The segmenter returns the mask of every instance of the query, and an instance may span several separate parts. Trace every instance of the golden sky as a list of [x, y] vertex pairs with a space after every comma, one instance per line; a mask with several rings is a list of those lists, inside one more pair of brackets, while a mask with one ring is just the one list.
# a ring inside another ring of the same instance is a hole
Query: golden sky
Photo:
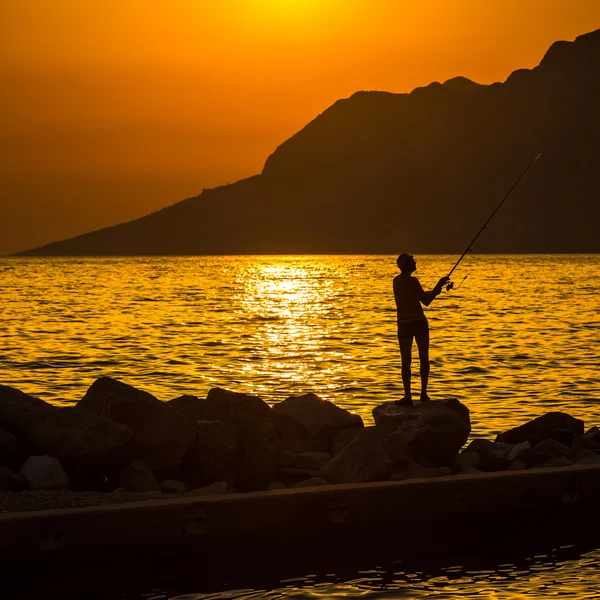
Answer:
[[137, 217], [212, 187], [258, 173], [273, 149], [339, 98], [361, 90], [411, 91], [414, 87], [462, 75], [484, 84], [504, 80], [514, 69], [536, 66], [551, 43], [600, 28], [600, 0], [50, 0], [0, 0], [0, 255]]

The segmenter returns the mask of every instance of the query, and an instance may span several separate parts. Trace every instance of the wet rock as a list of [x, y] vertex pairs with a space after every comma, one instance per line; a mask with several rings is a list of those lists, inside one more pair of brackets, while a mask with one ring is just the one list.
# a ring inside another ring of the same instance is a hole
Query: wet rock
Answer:
[[135, 460], [120, 471], [120, 486], [130, 492], [143, 492], [158, 491], [160, 487], [153, 473], [144, 461], [140, 460]]
[[297, 469], [302, 469], [318, 471], [322, 466], [332, 458], [331, 454], [324, 452], [306, 452], [295, 455], [293, 458], [290, 467]]
[[18, 439], [11, 433], [0, 429], [0, 466], [12, 466], [17, 464], [20, 451]]
[[237, 439], [238, 433], [236, 423], [228, 419], [228, 421], [197, 421], [197, 439], [195, 447], [186, 462], [186, 470], [198, 484], [209, 484], [216, 481], [224, 480], [233, 483], [237, 464]]
[[372, 436], [364, 436], [356, 439], [345, 447], [319, 470], [318, 475], [330, 482], [337, 483], [359, 483], [380, 480], [385, 478], [392, 468], [393, 464], [384, 449], [381, 441]]
[[104, 377], [95, 381], [77, 405], [76, 410], [111, 419], [128, 427], [134, 432], [130, 445], [131, 457], [144, 461], [153, 472], [166, 472], [176, 470], [181, 466], [183, 459], [196, 443], [196, 424], [185, 420], [165, 404], [150, 394], [111, 378]]
[[161, 492], [169, 494], [174, 493], [182, 493], [187, 491], [187, 486], [182, 482], [178, 480], [170, 479], [165, 479], [160, 482], [160, 488]]
[[272, 422], [265, 418], [246, 416], [235, 419], [238, 433], [237, 440], [236, 474], [235, 481], [236, 488], [241, 491], [248, 491], [264, 489], [276, 478], [278, 460], [281, 452], [279, 440]]
[[400, 481], [410, 479], [414, 479], [438, 477], [451, 475], [453, 471], [448, 467], [436, 467], [438, 468], [427, 467], [417, 464], [412, 464], [401, 469], [396, 469], [389, 478], [392, 481]]
[[0, 492], [13, 491], [21, 491], [29, 488], [29, 483], [25, 477], [5, 467], [0, 467]]
[[571, 448], [559, 442], [554, 439], [545, 439], [536, 444], [535, 448], [539, 451], [544, 453], [549, 459], [565, 457], [569, 456], [571, 453]]
[[465, 450], [456, 457], [455, 462], [457, 469], [461, 472], [476, 470], [480, 471], [479, 464], [480, 458], [478, 453]]
[[185, 421], [190, 422], [201, 420], [206, 420], [205, 416], [206, 410], [205, 405], [205, 401], [193, 395], [182, 395], [165, 403], [165, 406], [174, 412]]
[[325, 485], [331, 485], [330, 482], [323, 479], [319, 477], [313, 477], [303, 481], [298, 482], [291, 486], [291, 488], [298, 488], [317, 487]]
[[16, 389], [0, 385], [0, 427], [16, 437], [25, 456], [33, 454], [39, 455], [48, 454], [57, 458], [70, 472], [88, 475], [96, 473], [102, 474], [120, 466], [127, 457], [127, 445], [133, 435], [131, 429], [113, 421], [78, 410], [74, 407], [55, 407], [41, 400], [28, 395]]
[[268, 404], [259, 397], [243, 393], [235, 392], [216, 387], [210, 390], [204, 403], [204, 414], [203, 419], [212, 421], [229, 419], [246, 416], [260, 417], [270, 419], [271, 417], [271, 410]]
[[584, 432], [584, 422], [565, 413], [559, 412], [550, 412], [518, 427], [512, 429], [498, 435], [495, 441], [516, 444], [527, 441], [533, 446], [546, 439], [554, 439], [570, 447], [574, 436], [581, 436]]
[[523, 450], [527, 448], [531, 448], [531, 444], [527, 441], [526, 441], [515, 445], [508, 454], [507, 457], [510, 461], [514, 461], [517, 457], [519, 453]]
[[284, 483], [280, 481], [274, 481], [266, 488], [270, 491], [280, 490], [283, 489], [287, 489], [288, 486]]
[[306, 444], [306, 451], [322, 451], [332, 453], [333, 440], [340, 431], [347, 428], [364, 427], [361, 417], [337, 406], [331, 402], [322, 399], [313, 393], [300, 396], [293, 396], [273, 406], [272, 410], [277, 413], [289, 415], [307, 430], [309, 439]]
[[375, 408], [373, 413], [377, 426], [384, 435], [395, 431], [403, 434], [406, 439], [407, 450], [414, 460], [421, 461], [427, 458], [439, 465], [449, 465], [467, 439], [470, 432], [469, 410], [456, 399], [450, 399], [442, 401], [432, 401], [408, 407], [398, 406], [391, 402], [386, 403]]
[[69, 487], [70, 481], [60, 462], [56, 457], [52, 457], [47, 454], [42, 456], [30, 456], [21, 467], [20, 474], [27, 480], [29, 488], [33, 490], [63, 490]]

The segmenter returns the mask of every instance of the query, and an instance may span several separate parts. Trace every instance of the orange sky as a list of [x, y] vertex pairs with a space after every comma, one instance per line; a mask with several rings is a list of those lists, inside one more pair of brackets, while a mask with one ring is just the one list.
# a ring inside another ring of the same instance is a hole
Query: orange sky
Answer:
[[461, 74], [484, 84], [504, 79], [515, 69], [537, 65], [550, 43], [600, 28], [600, 0], [151, 0], [0, 0], [0, 254], [19, 250], [140, 216], [211, 187], [259, 173], [267, 156], [283, 141], [338, 99], [359, 90], [409, 91], [415, 87]]

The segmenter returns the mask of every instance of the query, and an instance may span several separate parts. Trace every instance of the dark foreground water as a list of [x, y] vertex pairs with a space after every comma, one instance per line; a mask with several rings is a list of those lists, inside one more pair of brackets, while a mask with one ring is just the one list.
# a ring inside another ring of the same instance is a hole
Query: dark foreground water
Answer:
[[[354, 567], [309, 572], [303, 575], [278, 579], [276, 573], [260, 577], [240, 577], [235, 564], [230, 565], [229, 574], [216, 581], [206, 581], [206, 574], [194, 574], [202, 568], [192, 562], [183, 571], [171, 565], [162, 572], [160, 565], [126, 581], [112, 578], [110, 571], [102, 570], [75, 585], [70, 579], [57, 586], [55, 582], [14, 598], [88, 598], [92, 600], [182, 600], [269, 599], [292, 598], [309, 600], [343, 598], [420, 600], [425, 599], [460, 599], [464, 598], [507, 599], [568, 598], [583, 600], [600, 597], [600, 549], [582, 550], [572, 546], [562, 546], [537, 555], [521, 556], [517, 547], [514, 556], [508, 559], [485, 560], [473, 557], [465, 559], [449, 557], [441, 563], [408, 563], [401, 561], [389, 561], [384, 564], [366, 564], [361, 570]], [[2, 598], [12, 598], [10, 594]]]

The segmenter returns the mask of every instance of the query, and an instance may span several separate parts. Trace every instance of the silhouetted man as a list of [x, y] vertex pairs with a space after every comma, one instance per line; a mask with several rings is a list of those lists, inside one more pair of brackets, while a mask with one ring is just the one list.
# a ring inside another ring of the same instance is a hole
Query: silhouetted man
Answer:
[[394, 295], [397, 308], [398, 336], [401, 358], [402, 378], [404, 390], [404, 397], [395, 403], [401, 405], [412, 405], [411, 380], [412, 342], [415, 337], [419, 354], [420, 364], [421, 388], [420, 401], [424, 402], [430, 400], [427, 394], [427, 388], [430, 368], [429, 359], [429, 328], [427, 319], [420, 304], [427, 306], [441, 293], [443, 287], [449, 280], [448, 276], [442, 277], [431, 291], [424, 291], [418, 279], [411, 276], [416, 270], [416, 261], [412, 255], [404, 253], [397, 258], [397, 265], [402, 272], [394, 278], [393, 285]]

